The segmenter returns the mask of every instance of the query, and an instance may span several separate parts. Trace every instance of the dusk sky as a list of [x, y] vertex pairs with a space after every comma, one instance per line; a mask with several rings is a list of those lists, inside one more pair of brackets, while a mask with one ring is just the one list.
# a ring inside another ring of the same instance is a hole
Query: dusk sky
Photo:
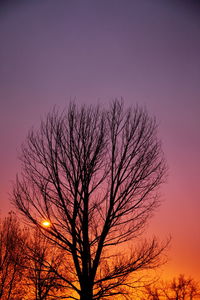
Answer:
[[47, 0], [39, 1], [35, 0], [9, 1], [0, 1], [0, 157], [0, 197], [1, 217], [13, 208], [8, 200], [12, 182], [20, 168], [18, 158], [21, 145], [31, 127], [37, 128], [41, 119], [55, 104], [61, 109], [68, 105], [70, 99], [76, 99], [77, 103], [95, 104], [99, 103], [103, 105], [115, 98], [123, 97], [126, 106], [138, 104], [146, 107], [150, 115], [156, 116], [159, 124], [159, 133], [169, 168], [167, 182], [161, 189], [162, 204], [151, 221], [148, 231], [149, 235], [156, 235], [162, 240], [171, 234], [172, 240], [168, 255], [168, 263], [163, 268], [163, 276], [169, 278], [182, 273], [200, 280], [200, 114], [200, 5], [197, 1], [155, 0], [98, 0], [94, 1]]

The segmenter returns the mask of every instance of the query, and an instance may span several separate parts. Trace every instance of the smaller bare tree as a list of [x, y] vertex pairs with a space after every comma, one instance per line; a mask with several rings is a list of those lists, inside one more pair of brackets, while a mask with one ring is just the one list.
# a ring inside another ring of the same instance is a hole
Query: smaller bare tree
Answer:
[[4, 300], [15, 299], [19, 299], [16, 297], [22, 297], [22, 294], [24, 291], [20, 285], [23, 278], [23, 272], [22, 265], [24, 264], [25, 256], [25, 241], [26, 239], [25, 234], [21, 228], [17, 219], [14, 213], [10, 212], [8, 216], [4, 220], [0, 222], [0, 299]]
[[183, 275], [182, 274], [177, 278], [175, 278], [171, 281], [164, 282], [164, 281], [157, 282], [157, 284], [151, 285], [146, 287], [144, 293], [144, 297], [142, 297], [142, 300], [192, 300], [199, 299], [200, 295], [200, 289], [198, 284], [195, 280], [191, 278], [187, 278]]
[[200, 296], [200, 290], [197, 283], [191, 278], [185, 278], [185, 276], [181, 274], [178, 278], [174, 278], [169, 284], [168, 288], [163, 289], [163, 291], [165, 295], [167, 300], [189, 300], [198, 299]]

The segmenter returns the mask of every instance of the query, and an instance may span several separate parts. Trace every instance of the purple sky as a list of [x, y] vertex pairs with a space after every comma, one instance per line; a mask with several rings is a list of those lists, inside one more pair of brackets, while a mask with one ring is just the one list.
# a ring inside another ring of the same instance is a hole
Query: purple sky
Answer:
[[172, 234], [172, 245], [169, 254], [169, 263], [164, 269], [167, 275], [183, 273], [200, 279], [200, 177], [199, 173], [200, 167], [200, 59], [200, 6], [197, 1], [127, 0], [76, 1], [60, 0], [44, 0], [0, 1], [0, 142], [0, 195], [1, 215], [5, 214], [11, 207], [8, 194], [16, 173], [19, 169], [18, 152], [30, 126], [37, 127], [41, 118], [56, 104], [62, 109], [72, 99], [76, 98], [78, 103], [105, 103], [116, 97], [123, 97], [127, 106], [137, 103], [146, 106], [151, 115], [155, 115], [160, 125], [159, 130], [169, 167], [169, 178], [161, 193], [164, 201], [151, 223], [150, 231], [165, 238], [168, 234]]

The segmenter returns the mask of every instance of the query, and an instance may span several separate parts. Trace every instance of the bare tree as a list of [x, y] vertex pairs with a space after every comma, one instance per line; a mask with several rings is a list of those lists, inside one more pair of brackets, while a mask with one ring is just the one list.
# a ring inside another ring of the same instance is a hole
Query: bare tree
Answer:
[[165, 296], [166, 296], [166, 299], [173, 300], [189, 300], [198, 299], [200, 295], [200, 291], [197, 282], [196, 282], [191, 278], [185, 278], [185, 277], [182, 273], [178, 278], [174, 278], [163, 291]]
[[157, 283], [156, 285], [151, 285], [146, 287], [144, 293], [144, 297], [142, 297], [142, 300], [174, 300], [190, 300], [199, 299], [200, 295], [200, 291], [198, 283], [193, 279], [189, 277], [190, 278], [186, 278], [184, 275], [180, 274], [178, 278], [174, 278], [173, 280], [165, 282], [162, 281]]
[[[159, 203], [157, 189], [164, 179], [166, 168], [161, 149], [160, 142], [157, 138], [157, 125], [155, 119], [149, 117], [146, 110], [137, 107], [133, 109], [124, 109], [123, 102], [116, 100], [106, 109], [84, 106], [79, 109], [74, 103], [70, 104], [69, 108], [61, 114], [55, 110], [43, 121], [38, 131], [31, 130], [22, 149], [22, 176], [17, 177], [13, 192], [13, 201], [22, 214], [33, 223], [40, 227], [45, 235], [65, 251], [68, 256], [69, 266], [66, 276], [62, 276], [71, 291], [69, 298], [85, 300], [100, 299], [116, 295], [126, 295], [127, 291], [133, 284], [131, 276], [136, 271], [154, 268], [160, 263], [160, 255], [166, 245], [160, 245], [155, 238], [151, 241], [142, 243], [138, 241], [146, 223]], [[47, 219], [51, 224], [50, 228], [42, 229], [41, 223], [42, 219]]]
[[25, 259], [25, 235], [20, 227], [16, 217], [12, 212], [0, 223], [0, 299], [4, 300], [15, 299], [19, 299], [18, 296], [21, 298], [24, 291], [19, 285], [22, 281], [23, 277], [23, 272], [22, 265]]

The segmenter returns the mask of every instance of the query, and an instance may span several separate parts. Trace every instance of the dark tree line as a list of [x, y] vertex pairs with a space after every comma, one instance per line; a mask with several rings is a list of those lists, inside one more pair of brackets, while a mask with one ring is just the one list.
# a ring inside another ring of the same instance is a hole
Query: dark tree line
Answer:
[[[50, 265], [52, 274], [65, 283], [65, 288], [69, 290], [68, 298], [86, 300], [105, 299], [119, 295], [127, 296], [128, 291], [133, 285], [132, 275], [139, 271], [147, 270], [157, 267], [161, 262], [161, 255], [167, 244], [159, 244], [155, 237], [149, 241], [140, 242], [146, 224], [155, 208], [159, 205], [158, 188], [165, 178], [166, 167], [157, 133], [157, 125], [155, 119], [150, 117], [144, 109], [138, 107], [125, 109], [123, 103], [115, 100], [107, 110], [99, 107], [77, 107], [73, 102], [63, 113], [53, 110], [42, 123], [38, 130], [31, 130], [22, 148], [21, 160], [22, 164], [22, 173], [17, 177], [13, 192], [13, 201], [16, 207], [29, 222], [36, 226], [50, 243], [57, 246], [64, 254], [63, 260], [65, 267], [61, 269]], [[52, 226], [45, 229], [41, 224], [42, 220], [48, 220]]]

